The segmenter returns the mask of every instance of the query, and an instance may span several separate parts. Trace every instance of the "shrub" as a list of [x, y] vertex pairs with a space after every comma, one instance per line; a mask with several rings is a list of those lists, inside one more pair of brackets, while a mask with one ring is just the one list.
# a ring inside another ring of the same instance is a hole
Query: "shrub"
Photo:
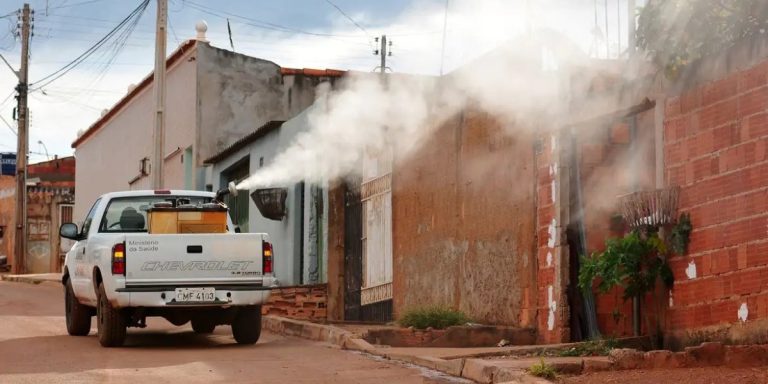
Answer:
[[579, 344], [569, 349], [561, 351], [558, 355], [562, 356], [607, 356], [612, 349], [616, 348], [617, 343], [615, 339], [610, 338], [608, 339], [591, 340]]
[[548, 380], [552, 380], [556, 378], [557, 372], [555, 368], [551, 365], [545, 362], [543, 358], [542, 358], [539, 363], [531, 366], [528, 371], [531, 375], [543, 378]]
[[451, 326], [462, 325], [468, 323], [469, 319], [464, 313], [460, 311], [442, 307], [428, 307], [424, 308], [418, 308], [409, 310], [404, 313], [398, 321], [401, 326], [406, 327], [413, 327], [417, 329], [425, 329], [430, 327], [434, 329], [444, 329]]

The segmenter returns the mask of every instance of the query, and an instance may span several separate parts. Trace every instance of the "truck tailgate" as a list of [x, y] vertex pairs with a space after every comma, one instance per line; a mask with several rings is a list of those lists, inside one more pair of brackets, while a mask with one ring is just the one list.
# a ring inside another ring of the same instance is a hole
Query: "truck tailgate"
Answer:
[[263, 234], [229, 234], [125, 234], [126, 262], [126, 285], [166, 285], [224, 283], [229, 284], [262, 282], [262, 248]]

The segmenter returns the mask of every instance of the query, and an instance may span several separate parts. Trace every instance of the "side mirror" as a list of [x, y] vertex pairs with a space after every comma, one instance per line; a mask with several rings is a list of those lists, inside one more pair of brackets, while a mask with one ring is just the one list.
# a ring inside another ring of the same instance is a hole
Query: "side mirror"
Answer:
[[61, 237], [73, 240], [80, 240], [79, 235], [78, 228], [76, 224], [72, 223], [65, 223], [61, 225], [59, 233]]

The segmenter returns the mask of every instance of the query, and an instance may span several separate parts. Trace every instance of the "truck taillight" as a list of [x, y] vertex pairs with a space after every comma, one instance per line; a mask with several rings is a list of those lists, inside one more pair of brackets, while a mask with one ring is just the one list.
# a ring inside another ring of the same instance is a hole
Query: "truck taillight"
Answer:
[[263, 274], [269, 274], [273, 273], [273, 248], [271, 243], [264, 241], [262, 246], [263, 254]]
[[112, 275], [125, 275], [125, 243], [118, 243], [113, 246], [112, 253]]

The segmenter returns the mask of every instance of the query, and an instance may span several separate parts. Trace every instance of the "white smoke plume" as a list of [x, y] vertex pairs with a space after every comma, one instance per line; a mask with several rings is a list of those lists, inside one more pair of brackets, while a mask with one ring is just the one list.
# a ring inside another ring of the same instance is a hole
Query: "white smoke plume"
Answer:
[[250, 189], [287, 185], [300, 181], [323, 182], [361, 172], [364, 153], [373, 154], [394, 149], [398, 160], [407, 159], [410, 153], [428, 143], [431, 135], [446, 120], [466, 108], [475, 108], [486, 111], [514, 129], [537, 129], [542, 118], [551, 126], [557, 126], [560, 112], [569, 105], [564, 92], [571, 92], [566, 83], [571, 70], [588, 61], [587, 55], [560, 32], [549, 29], [542, 29], [537, 32], [523, 32], [496, 49], [444, 76], [439, 77], [425, 76], [387, 75], [385, 81], [375, 73], [349, 73], [336, 89], [323, 88], [308, 118], [310, 129], [298, 135], [293, 143], [270, 163], [239, 184], [237, 189]]

